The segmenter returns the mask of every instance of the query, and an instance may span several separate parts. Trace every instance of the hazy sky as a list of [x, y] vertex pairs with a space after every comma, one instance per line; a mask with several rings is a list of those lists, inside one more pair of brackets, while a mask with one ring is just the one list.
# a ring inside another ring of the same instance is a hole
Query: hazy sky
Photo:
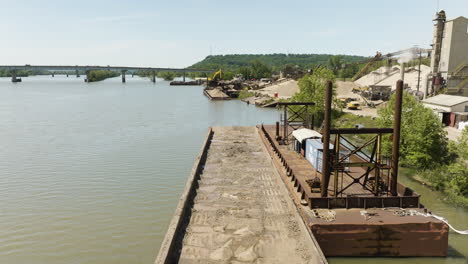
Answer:
[[[376, 51], [391, 52], [417, 45], [428, 48], [432, 38], [432, 20], [437, 8], [437, 0], [397, 0], [387, 1], [365, 0], [330, 0], [318, 1], [314, 0], [262, 1], [254, 0], [218, 1], [200, 0], [195, 1], [175, 0], [126, 0], [83, 0], [79, 1], [59, 0], [0, 0], [0, 22], [3, 32], [0, 42], [0, 64], [59, 64], [82, 65], [115, 65], [169, 67], [183, 67], [191, 65], [210, 54], [269, 53], [316, 53], [349, 54], [372, 56]], [[445, 10], [449, 19], [468, 15], [468, 0], [440, 0], [440, 8]]]

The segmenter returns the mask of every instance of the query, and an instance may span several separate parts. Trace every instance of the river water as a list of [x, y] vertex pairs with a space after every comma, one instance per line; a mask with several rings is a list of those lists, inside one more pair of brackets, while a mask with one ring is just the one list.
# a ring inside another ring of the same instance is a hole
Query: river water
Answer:
[[8, 78], [0, 78], [0, 263], [77, 263], [153, 263], [185, 183], [209, 126], [246, 125], [255, 125], [263, 122], [272, 123], [279, 118], [274, 110], [257, 108], [238, 101], [211, 102], [203, 95], [201, 86], [169, 86], [167, 82], [159, 80], [154, 84], [147, 79], [127, 77], [127, 83], [123, 85], [118, 77], [95, 83], [85, 83], [82, 78], [59, 76], [37, 76], [23, 79], [22, 83], [12, 84]]
[[[23, 77], [23, 82], [14, 84], [7, 78], [0, 78], [0, 219], [0, 263], [75, 263], [152, 263], [156, 255], [208, 126], [251, 125], [276, 122], [279, 114], [273, 110], [257, 108], [237, 101], [212, 102], [202, 95], [202, 86], [170, 86], [160, 79], [155, 85], [146, 79], [127, 77], [127, 84], [120, 83], [120, 77], [94, 83], [84, 83], [83, 78], [56, 76]], [[450, 258], [415, 258], [393, 259], [331, 258], [330, 263], [466, 263], [468, 252], [468, 239], [450, 233]], [[402, 181], [423, 194], [423, 202], [435, 212], [439, 213], [460, 229], [468, 229], [468, 211], [451, 207], [440, 201], [441, 197], [402, 176]]]

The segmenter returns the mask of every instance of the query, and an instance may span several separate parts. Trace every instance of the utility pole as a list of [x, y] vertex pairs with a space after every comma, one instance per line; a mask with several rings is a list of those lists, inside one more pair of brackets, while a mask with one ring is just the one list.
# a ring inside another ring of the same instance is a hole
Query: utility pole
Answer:
[[418, 78], [417, 89], [418, 93], [420, 89], [420, 81], [421, 71], [422, 55], [422, 51], [423, 50], [419, 49], [419, 58], [418, 73]]

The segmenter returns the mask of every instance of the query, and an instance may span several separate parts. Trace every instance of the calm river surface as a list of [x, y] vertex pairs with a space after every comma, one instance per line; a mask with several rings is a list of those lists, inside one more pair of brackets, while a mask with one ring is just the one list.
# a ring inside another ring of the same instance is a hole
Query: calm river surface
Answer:
[[[202, 95], [202, 87], [169, 86], [167, 82], [159, 81], [154, 85], [146, 79], [127, 77], [127, 84], [120, 83], [120, 77], [86, 85], [82, 78], [59, 76], [24, 77], [22, 83], [12, 84], [8, 78], [0, 78], [0, 232], [0, 263], [45, 263], [49, 264], [78, 263], [152, 263], [156, 255], [208, 126], [225, 125], [255, 125], [261, 123], [272, 123], [278, 119], [277, 111], [257, 108], [237, 101], [211, 102]], [[427, 259], [414, 258], [392, 259], [332, 258], [330, 263], [466, 263], [466, 259], [457, 255], [468, 255], [468, 239], [450, 233], [451, 259]], [[440, 201], [440, 197], [421, 186], [403, 178], [403, 180], [422, 194], [424, 203], [435, 212], [439, 213], [460, 229], [468, 229], [468, 211], [447, 206]]]
[[49, 264], [80, 263], [153, 263], [164, 235], [192, 166], [209, 126], [236, 125], [254, 125], [262, 122], [271, 123], [278, 119], [277, 111], [257, 108], [238, 101], [211, 102], [203, 95], [201, 86], [180, 86], [170, 87], [168, 83], [160, 80], [155, 84], [146, 79], [127, 77], [127, 83], [123, 85], [118, 77], [101, 82], [86, 84], [82, 78], [58, 76], [23, 77], [23, 82], [14, 84], [7, 78], [0, 78], [0, 263], [45, 263]]

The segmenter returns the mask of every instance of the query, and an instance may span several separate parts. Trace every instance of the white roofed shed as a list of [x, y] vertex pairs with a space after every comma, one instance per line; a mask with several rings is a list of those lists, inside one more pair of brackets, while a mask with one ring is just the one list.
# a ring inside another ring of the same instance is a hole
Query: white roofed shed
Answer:
[[292, 136], [298, 141], [302, 143], [305, 139], [314, 138], [321, 138], [322, 136], [320, 133], [314, 130], [309, 129], [305, 128], [301, 128], [292, 132]]
[[425, 106], [432, 109], [437, 112], [468, 112], [468, 97], [452, 95], [445, 94], [441, 94], [436, 96], [425, 99], [422, 102]]

